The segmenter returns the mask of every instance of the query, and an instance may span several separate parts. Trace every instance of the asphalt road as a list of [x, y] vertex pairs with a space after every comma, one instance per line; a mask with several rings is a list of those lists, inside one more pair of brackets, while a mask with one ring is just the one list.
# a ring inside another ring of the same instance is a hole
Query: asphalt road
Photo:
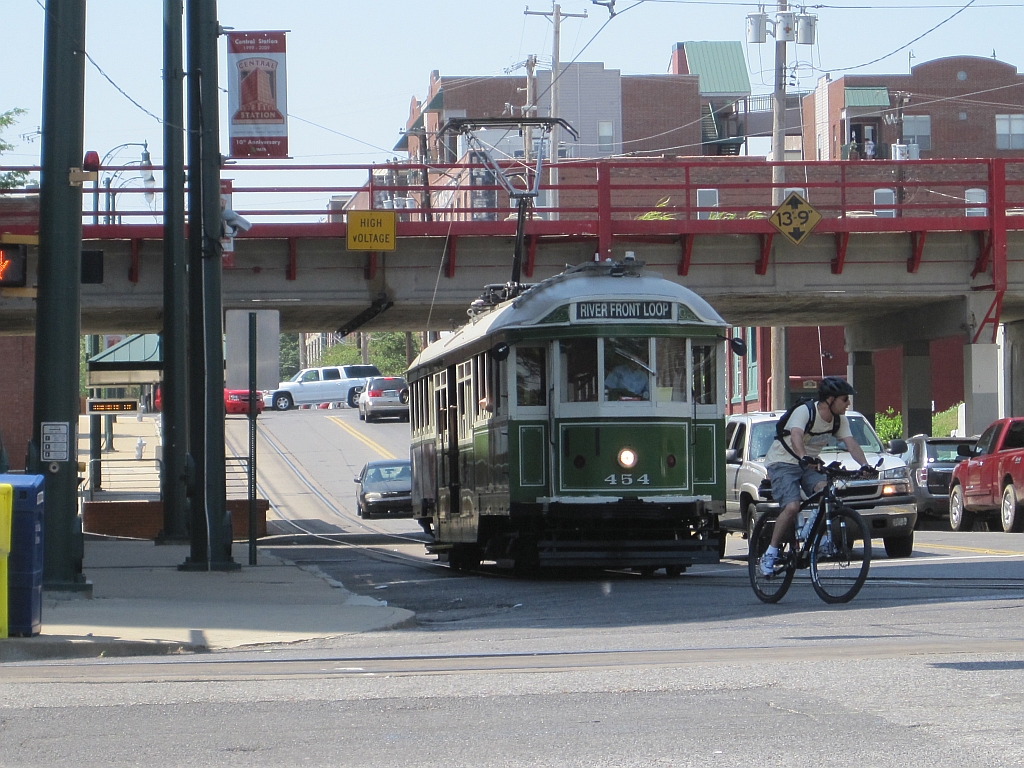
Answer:
[[362, 462], [407, 447], [407, 424], [361, 424], [352, 410], [273, 414], [262, 422], [261, 485], [282, 492], [273, 498], [291, 538], [278, 538], [273, 550], [340, 580], [350, 590], [418, 611], [418, 627], [238, 653], [171, 658], [3, 665], [0, 677], [0, 765], [155, 765], [514, 766], [1006, 766], [1024, 764], [1024, 647], [1021, 642], [1024, 534], [919, 532], [915, 556], [907, 560], [874, 559], [867, 585], [850, 605], [825, 606], [802, 575], [779, 606], [762, 605], [746, 582], [745, 541], [731, 536], [725, 562], [694, 568], [676, 579], [607, 571], [568, 571], [533, 580], [515, 580], [486, 567], [471, 575], [454, 574], [425, 557], [417, 525], [407, 520], [360, 521], [354, 514], [352, 478]]

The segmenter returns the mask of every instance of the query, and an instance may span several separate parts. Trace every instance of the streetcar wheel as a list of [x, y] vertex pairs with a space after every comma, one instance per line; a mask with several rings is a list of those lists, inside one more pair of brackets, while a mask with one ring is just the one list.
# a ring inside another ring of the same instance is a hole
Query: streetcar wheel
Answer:
[[273, 408], [279, 411], [287, 411], [293, 407], [293, 402], [291, 396], [288, 394], [278, 394], [273, 401]]
[[965, 509], [963, 493], [962, 488], [958, 485], [954, 485], [950, 492], [949, 515], [949, 521], [951, 530], [956, 531], [969, 531], [973, 529], [975, 520], [975, 514]]
[[1004, 488], [1002, 496], [1000, 512], [1000, 521], [1004, 532], [1019, 532], [1024, 529], [1024, 511], [1020, 510], [1018, 503], [1017, 495], [1013, 485], [1009, 484]]
[[849, 508], [841, 508], [834, 512], [818, 532], [812, 544], [810, 567], [812, 586], [821, 599], [829, 604], [846, 603], [858, 594], [867, 577], [871, 558], [871, 539], [868, 527], [859, 514]]
[[665, 570], [667, 577], [672, 578], [676, 578], [686, 571], [686, 566], [674, 565], [676, 566], [666, 566]]
[[787, 536], [779, 550], [773, 574], [769, 576], [763, 575], [760, 569], [760, 559], [770, 544], [776, 521], [775, 517], [765, 514], [757, 523], [749, 540], [748, 573], [751, 585], [758, 599], [766, 603], [776, 603], [786, 594], [794, 578], [796, 567], [796, 548], [795, 529]]
[[914, 533], [912, 532], [907, 536], [890, 537], [884, 538], [883, 542], [886, 554], [890, 558], [906, 558], [912, 555], [914, 540]]

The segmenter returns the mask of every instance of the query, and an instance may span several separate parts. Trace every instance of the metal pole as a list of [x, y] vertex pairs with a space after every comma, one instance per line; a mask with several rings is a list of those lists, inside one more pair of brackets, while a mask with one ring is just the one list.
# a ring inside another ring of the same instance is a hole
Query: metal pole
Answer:
[[202, 130], [202, 250], [206, 394], [205, 403], [205, 472], [206, 516], [209, 526], [210, 568], [216, 570], [234, 570], [240, 567], [231, 557], [232, 533], [230, 513], [226, 506], [224, 388], [224, 339], [221, 279], [222, 275], [220, 179], [221, 159], [219, 146], [218, 37], [217, 0], [201, 0], [201, 22], [196, 43], [199, 48]]
[[[784, 186], [786, 180], [785, 167], [780, 164], [785, 158], [786, 104], [786, 61], [787, 53], [784, 33], [776, 24], [775, 80], [773, 101], [772, 180], [773, 186], [772, 193], [773, 209], [783, 204]], [[786, 370], [786, 329], [782, 327], [771, 327], [772, 409], [779, 410], [786, 408], [788, 382]], [[778, 0], [778, 12], [785, 12], [788, 7], [786, 0]]]
[[[552, 118], [559, 117], [559, 103], [560, 37], [560, 22], [561, 18], [560, 5], [555, 2], [552, 13], [553, 27], [552, 70], [550, 91], [551, 107], [550, 114]], [[550, 165], [549, 174], [549, 181], [552, 188], [549, 197], [550, 204], [553, 209], [557, 209], [559, 205], [559, 193], [558, 189], [559, 175], [556, 165], [558, 158], [559, 134], [559, 128], [557, 124], [551, 126], [549, 158]], [[560, 218], [558, 212], [552, 212], [549, 217], [554, 220]]]
[[[92, 414], [89, 418], [90, 430], [90, 493], [102, 489], [102, 462], [101, 458], [102, 446], [102, 416]], [[89, 356], [93, 357], [100, 352], [100, 337], [92, 334], [89, 338]], [[98, 397], [99, 389], [90, 389], [90, 397]]]
[[249, 340], [248, 350], [249, 372], [249, 398], [248, 403], [249, 415], [248, 500], [249, 566], [257, 565], [256, 492], [256, 459], [257, 419], [258, 413], [256, 404], [257, 354], [257, 316], [256, 312], [249, 312]]
[[91, 592], [91, 585], [81, 573], [84, 547], [78, 510], [77, 439], [80, 361], [80, 259], [82, 239], [82, 178], [74, 178], [69, 169], [81, 170], [83, 158], [86, 0], [46, 0], [42, 128], [42, 164], [39, 225], [39, 248], [33, 429], [28, 458], [29, 472], [45, 474], [45, 499], [43, 582], [46, 590]]
[[188, 32], [187, 65], [188, 71], [187, 93], [188, 103], [188, 316], [188, 444], [189, 456], [187, 460], [188, 480], [190, 554], [181, 568], [192, 570], [207, 570], [209, 562], [205, 491], [205, 401], [206, 397], [203, 311], [203, 225], [202, 187], [200, 176], [202, 154], [201, 127], [201, 96], [199, 43], [202, 27], [200, 9], [201, 0], [188, 0], [186, 4], [186, 21]]
[[163, 305], [164, 321], [162, 339], [163, 378], [161, 395], [162, 407], [163, 475], [162, 479], [163, 527], [158, 542], [185, 541], [188, 535], [187, 486], [186, 482], [188, 422], [187, 377], [187, 339], [186, 316], [187, 284], [184, 197], [184, 124], [182, 43], [183, 0], [164, 0], [164, 184]]

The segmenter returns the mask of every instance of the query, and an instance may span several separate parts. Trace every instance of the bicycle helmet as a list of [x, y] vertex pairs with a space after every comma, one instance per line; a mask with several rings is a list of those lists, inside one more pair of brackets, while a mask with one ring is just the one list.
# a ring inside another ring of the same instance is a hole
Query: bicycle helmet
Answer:
[[819, 401], [823, 401], [831, 397], [836, 397], [844, 395], [852, 395], [856, 393], [854, 388], [845, 379], [834, 376], [829, 376], [822, 379], [818, 387], [818, 397]]

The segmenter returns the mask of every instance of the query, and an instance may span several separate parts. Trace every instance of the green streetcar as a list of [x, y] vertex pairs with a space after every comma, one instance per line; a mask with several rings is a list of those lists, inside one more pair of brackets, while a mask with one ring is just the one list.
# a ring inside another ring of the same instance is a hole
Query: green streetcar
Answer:
[[728, 325], [707, 302], [683, 286], [644, 271], [642, 263], [630, 260], [583, 264], [533, 286], [494, 286], [472, 306], [470, 323], [426, 348], [409, 367], [413, 507], [422, 525], [434, 535], [427, 549], [456, 570], [473, 569], [485, 559], [526, 574], [544, 566], [617, 567], [679, 575], [689, 564], [718, 562], [724, 547], [717, 517], [724, 512], [724, 368]]

